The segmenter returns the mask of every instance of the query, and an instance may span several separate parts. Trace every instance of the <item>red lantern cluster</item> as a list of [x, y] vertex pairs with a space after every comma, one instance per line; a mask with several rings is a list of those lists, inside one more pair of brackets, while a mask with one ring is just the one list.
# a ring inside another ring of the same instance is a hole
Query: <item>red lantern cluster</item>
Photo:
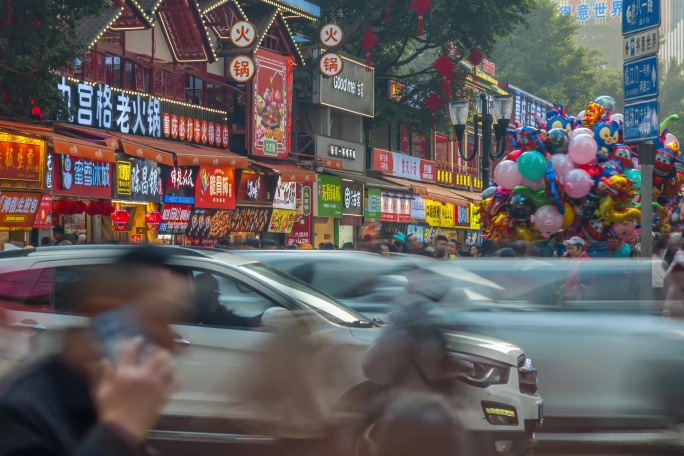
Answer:
[[87, 205], [86, 214], [93, 216], [100, 215], [107, 216], [111, 215], [115, 211], [115, 207], [109, 203], [92, 202]]
[[362, 36], [360, 43], [362, 47], [366, 52], [365, 56], [366, 58], [366, 62], [367, 70], [370, 71], [371, 61], [371, 50], [379, 41], [378, 37], [374, 34], [370, 28], [366, 28]]
[[444, 54], [438, 58], [433, 64], [433, 66], [436, 70], [442, 77], [442, 92], [446, 99], [450, 101], [452, 93], [451, 89], [452, 81], [453, 74], [455, 70], [455, 65], [448, 55]]
[[86, 212], [88, 206], [82, 201], [70, 201], [65, 199], [61, 199], [53, 203], [53, 211], [58, 214], [72, 215]]
[[428, 109], [432, 114], [432, 128], [435, 129], [435, 114], [443, 105], [444, 101], [438, 94], [433, 92], [424, 100], [425, 104]]
[[112, 213], [112, 222], [113, 220], [115, 230], [120, 231], [125, 231], [127, 223], [130, 218], [130, 214], [125, 210], [120, 209], [116, 210]]
[[157, 211], [152, 211], [147, 213], [145, 217], [146, 224], [150, 230], [155, 231], [159, 229], [159, 226], [162, 221], [162, 215]]

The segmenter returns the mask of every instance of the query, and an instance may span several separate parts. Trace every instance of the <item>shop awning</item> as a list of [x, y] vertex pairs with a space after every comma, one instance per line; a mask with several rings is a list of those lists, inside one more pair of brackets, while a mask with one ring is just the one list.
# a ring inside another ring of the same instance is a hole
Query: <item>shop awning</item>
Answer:
[[152, 148], [139, 142], [136, 136], [116, 133], [114, 136], [119, 139], [122, 148], [125, 154], [135, 157], [141, 158], [172, 167], [174, 166], [173, 155], [157, 148]]
[[314, 171], [305, 169], [286, 163], [266, 163], [253, 161], [252, 166], [255, 166], [270, 170], [280, 175], [283, 182], [290, 182], [305, 183], [310, 182], [312, 183], [316, 181], [316, 176]]
[[68, 124], [58, 123], [60, 124], [55, 124], [54, 128], [57, 133], [77, 139], [104, 144], [108, 147], [115, 149], [119, 148], [119, 140], [113, 136], [108, 131]]
[[385, 180], [410, 187], [413, 193], [422, 197], [423, 198], [441, 202], [453, 204], [457, 206], [466, 207], [468, 202], [468, 199], [452, 190], [434, 184], [423, 182], [417, 182], [405, 179], [387, 176], [383, 176]]
[[114, 149], [79, 140], [66, 136], [55, 133], [45, 134], [51, 139], [53, 147], [55, 153], [65, 155], [75, 156], [91, 160], [115, 163], [116, 161]]
[[449, 189], [456, 194], [461, 196], [466, 199], [470, 202], [474, 204], [478, 204], [480, 203], [482, 199], [479, 192], [470, 192], [465, 190], [455, 189]]
[[364, 173], [348, 171], [334, 170], [326, 170], [327, 173], [334, 175], [343, 179], [349, 179], [359, 183], [363, 183], [367, 187], [390, 191], [402, 191], [406, 192], [410, 191], [409, 186], [400, 185], [371, 177]]

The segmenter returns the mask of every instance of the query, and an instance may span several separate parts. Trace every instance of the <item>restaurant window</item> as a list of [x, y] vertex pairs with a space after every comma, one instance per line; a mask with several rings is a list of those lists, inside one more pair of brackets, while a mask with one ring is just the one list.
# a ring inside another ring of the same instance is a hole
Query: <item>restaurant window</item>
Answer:
[[204, 81], [192, 75], [188, 74], [186, 76], [186, 102], [197, 105], [202, 105], [203, 99], [203, 95], [202, 91], [204, 83]]
[[117, 56], [106, 56], [106, 82], [109, 86], [114, 87], [121, 88], [121, 58]]
[[135, 83], [133, 69], [133, 62], [125, 60], [125, 76], [124, 89], [135, 90]]
[[210, 108], [225, 111], [226, 109], [226, 101], [227, 89], [223, 86], [217, 84], [207, 83], [207, 107]]

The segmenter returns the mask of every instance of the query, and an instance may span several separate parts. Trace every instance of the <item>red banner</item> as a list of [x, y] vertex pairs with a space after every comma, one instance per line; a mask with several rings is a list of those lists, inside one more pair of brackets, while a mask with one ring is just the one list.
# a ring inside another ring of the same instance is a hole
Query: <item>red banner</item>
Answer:
[[437, 172], [435, 162], [421, 159], [411, 156], [379, 149], [373, 149], [373, 169], [387, 173], [393, 176], [417, 181], [436, 182]]
[[34, 223], [33, 228], [40, 228], [49, 229], [53, 227], [52, 212], [52, 195], [43, 195], [40, 204], [36, 218]]
[[159, 227], [159, 234], [184, 234], [187, 230], [192, 210], [192, 206], [188, 205], [170, 204], [165, 204], [162, 209], [162, 221]]
[[2, 191], [0, 194], [0, 230], [5, 231], [30, 231], [33, 227], [42, 197], [42, 195], [37, 193], [19, 192], [8, 192]]
[[235, 169], [230, 167], [202, 166], [199, 169], [195, 186], [195, 208], [222, 209], [236, 209], [235, 175]]
[[95, 161], [68, 155], [54, 155], [58, 160], [58, 164], [53, 167], [53, 193], [91, 198], [97, 198], [112, 199], [112, 173], [114, 168], [113, 164], [104, 162]]
[[3, 133], [0, 133], [0, 186], [16, 188], [31, 188], [42, 189], [44, 185], [44, 175], [45, 141], [41, 140]]

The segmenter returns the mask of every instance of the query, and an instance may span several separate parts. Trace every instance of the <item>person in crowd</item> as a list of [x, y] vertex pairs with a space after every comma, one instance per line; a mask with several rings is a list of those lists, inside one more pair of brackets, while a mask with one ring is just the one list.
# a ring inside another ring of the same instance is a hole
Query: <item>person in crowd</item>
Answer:
[[476, 245], [472, 245], [470, 249], [470, 256], [476, 258], [481, 257], [482, 255], [480, 249], [480, 247]]
[[513, 249], [508, 247], [506, 247], [497, 251], [495, 254], [496, 257], [510, 258], [514, 258], [516, 257], [515, 253]]
[[434, 242], [435, 251], [434, 249], [433, 258], [441, 260], [449, 259], [448, 247], [449, 241], [447, 237], [443, 235], [436, 235]]
[[403, 253], [403, 250], [400, 250], [398, 246], [398, 244], [396, 241], [392, 243], [383, 243], [386, 244], [388, 248], [390, 253]]
[[321, 242], [320, 244], [319, 242], [318, 250], [326, 250], [325, 245], [326, 243], [325, 242]]
[[194, 280], [195, 290], [195, 304], [196, 314], [195, 323], [204, 325], [217, 326], [240, 327], [259, 327], [261, 316], [252, 318], [239, 316], [220, 304], [220, 293], [218, 280], [211, 274], [207, 273], [203, 273], [196, 276]]
[[286, 250], [297, 250], [299, 249], [297, 244], [295, 243], [291, 244], [286, 247]]
[[56, 245], [60, 246], [69, 246], [73, 245], [72, 242], [66, 239], [63, 240]]
[[55, 245], [55, 241], [52, 237], [46, 236], [45, 236], [41, 238], [40, 242], [40, 246], [42, 247], [47, 246], [51, 246]]
[[450, 259], [456, 259], [459, 257], [460, 247], [460, 243], [455, 239], [450, 239], [448, 245], [448, 254]]
[[425, 251], [426, 244], [420, 242], [415, 234], [412, 233], [405, 236], [406, 249], [406, 253], [413, 254], [420, 254]]
[[302, 243], [304, 244], [299, 244], [299, 250], [313, 250], [313, 248], [311, 244], [307, 243]]
[[82, 233], [83, 234], [79, 234], [77, 240], [78, 245], [85, 245], [87, 242], [87, 238], [86, 234]]
[[577, 236], [574, 236], [564, 242], [566, 249], [565, 258], [571, 258], [571, 263], [566, 280], [565, 279], [563, 298], [565, 300], [578, 300], [587, 296], [591, 292], [592, 282], [591, 278], [579, 273], [582, 261], [590, 258], [585, 251], [585, 240]]
[[663, 297], [664, 280], [666, 275], [667, 265], [663, 258], [667, 248], [667, 244], [660, 233], [653, 233], [653, 244], [652, 267], [652, 286], [656, 299]]
[[335, 250], [335, 247], [333, 243], [329, 242], [325, 242], [321, 250]]
[[229, 239], [224, 238], [220, 238], [217, 243], [215, 247], [216, 248], [226, 250], [230, 249], [230, 243]]
[[527, 244], [525, 241], [521, 240], [517, 240], [512, 243], [511, 248], [513, 251], [516, 257], [527, 257]]
[[680, 248], [674, 255], [672, 261], [667, 270], [663, 285], [666, 292], [665, 301], [664, 316], [680, 318], [684, 317], [684, 243], [680, 239]]
[[267, 240], [269, 239], [262, 241], [261, 249], [264, 250], [277, 250], [277, 244], [272, 240]]
[[74, 234], [65, 234], [61, 239], [62, 242], [66, 241], [70, 242], [70, 245], [78, 245], [78, 239], [76, 235]]
[[63, 226], [59, 225], [55, 225], [52, 230], [53, 236], [54, 239], [56, 244], [63, 240], [64, 235], [65, 231]]
[[493, 257], [495, 252], [496, 251], [495, 246], [493, 241], [489, 239], [485, 239], [482, 241], [481, 250], [481, 255], [479, 256], [486, 257]]
[[468, 258], [472, 257], [471, 253], [470, 252], [471, 249], [465, 245], [463, 245], [459, 243], [459, 251], [458, 255], [463, 258]]
[[117, 262], [85, 282], [69, 297], [78, 313], [91, 317], [128, 306], [134, 309], [148, 341], [144, 343], [142, 337], [129, 339], [119, 345], [115, 360], [104, 357], [95, 335], [90, 329], [72, 328], [65, 333], [60, 353], [37, 361], [15, 371], [3, 379], [0, 390], [0, 456], [36, 455], [49, 456], [80, 455], [117, 455], [143, 456], [147, 454], [144, 446], [147, 433], [155, 424], [170, 395], [177, 389], [174, 364], [170, 352], [173, 345], [173, 336], [169, 326], [185, 310], [191, 291], [188, 283], [165, 267], [169, 262], [171, 253], [162, 248], [145, 247], [123, 255]]
[[246, 239], [242, 244], [241, 249], [244, 250], [259, 250], [261, 246], [259, 239], [253, 238], [249, 238], [251, 239]]
[[341, 250], [347, 250], [354, 251], [355, 249], [354, 244], [351, 242], [348, 242], [344, 243]]
[[382, 256], [389, 257], [390, 255], [390, 246], [386, 243], [376, 243], [373, 247], [373, 252]]

